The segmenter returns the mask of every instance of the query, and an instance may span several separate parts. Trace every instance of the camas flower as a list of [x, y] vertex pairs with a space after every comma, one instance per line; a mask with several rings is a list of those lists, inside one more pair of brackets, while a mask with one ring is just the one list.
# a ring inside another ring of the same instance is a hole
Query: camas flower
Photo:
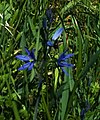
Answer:
[[27, 56], [25, 55], [17, 55], [16, 58], [20, 60], [25, 62], [26, 63], [19, 68], [17, 69], [19, 70], [23, 70], [27, 68], [29, 69], [27, 70], [31, 70], [33, 68], [36, 58], [35, 60], [34, 49], [30, 52], [26, 47], [25, 50], [28, 55]]
[[70, 68], [68, 67], [73, 67], [74, 65], [66, 62], [66, 60], [73, 56], [75, 54], [71, 53], [73, 54], [67, 54], [66, 56], [66, 51], [68, 50], [65, 50], [60, 56], [57, 61], [58, 65], [67, 76], [68, 74], [64, 68], [66, 67]]
[[64, 28], [59, 28], [54, 34], [51, 41], [50, 39], [47, 43], [48, 46], [53, 46], [54, 45], [54, 41], [58, 39], [57, 38], [61, 35], [64, 30]]
[[90, 102], [89, 104], [88, 100], [86, 100], [85, 105], [85, 107], [81, 109], [80, 116], [81, 120], [85, 120], [85, 115], [86, 113], [86, 111], [87, 113], [90, 108]]
[[44, 29], [46, 29], [47, 25], [47, 22], [45, 17], [44, 16], [42, 23]]
[[46, 15], [50, 23], [52, 23], [53, 19], [53, 13], [51, 8], [50, 8], [46, 10]]
[[85, 109], [83, 108], [80, 113], [80, 116], [81, 120], [84, 120], [85, 116]]
[[64, 30], [64, 28], [59, 28], [55, 33], [52, 38], [52, 40], [56, 40], [61, 34]]

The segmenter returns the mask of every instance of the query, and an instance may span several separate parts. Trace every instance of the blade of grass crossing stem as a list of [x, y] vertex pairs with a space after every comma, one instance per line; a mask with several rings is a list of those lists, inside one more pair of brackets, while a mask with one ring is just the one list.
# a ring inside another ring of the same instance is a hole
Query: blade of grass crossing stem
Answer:
[[74, 82], [72, 78], [72, 69], [68, 69], [70, 68], [66, 69], [69, 75], [67, 77], [65, 74], [64, 79], [64, 83], [66, 83], [65, 87], [64, 85], [64, 90], [62, 94], [62, 102], [61, 100], [62, 106], [62, 108], [61, 111], [62, 109], [61, 114], [61, 120], [64, 120], [64, 115], [65, 117], [66, 110], [68, 106], [69, 102], [68, 103], [69, 97], [69, 92], [73, 90], [74, 84]]
[[[61, 120], [63, 120], [65, 115], [66, 110], [68, 105], [69, 93], [69, 87], [70, 75], [68, 76], [64, 75], [64, 83], [66, 83], [66, 85], [64, 87], [64, 91], [62, 92], [61, 105], [62, 103], [61, 114]], [[63, 36], [64, 48], [62, 49], [66, 50], [67, 45], [66, 44], [66, 33], [63, 33]], [[70, 74], [70, 70], [72, 69], [66, 69], [68, 73], [69, 74]]]
[[86, 65], [83, 70], [78, 76], [73, 89], [72, 92], [72, 93], [69, 99], [68, 107], [67, 107], [65, 115], [63, 120], [67, 120], [68, 114], [72, 104], [73, 98], [74, 95], [78, 85], [80, 84], [80, 80], [83, 80], [88, 72], [89, 72], [89, 69], [93, 66], [96, 61], [100, 56], [100, 50], [99, 50], [93, 55], [92, 55], [90, 60]]
[[75, 17], [72, 17], [72, 22], [73, 20], [74, 27], [78, 35], [77, 38], [77, 40], [76, 44], [78, 45], [75, 45], [79, 48], [75, 48], [78, 50], [78, 56], [77, 67], [76, 65], [77, 69], [77, 74], [76, 72], [77, 76], [81, 70], [82, 66], [82, 46], [83, 36], [81, 32], [80, 28], [77, 21]]
[[16, 43], [22, 36], [23, 32], [19, 32], [16, 38]]
[[52, 120], [50, 114], [49, 109], [48, 111], [48, 107], [45, 100], [43, 93], [42, 94], [42, 99], [44, 107], [44, 109], [47, 115], [48, 120]]

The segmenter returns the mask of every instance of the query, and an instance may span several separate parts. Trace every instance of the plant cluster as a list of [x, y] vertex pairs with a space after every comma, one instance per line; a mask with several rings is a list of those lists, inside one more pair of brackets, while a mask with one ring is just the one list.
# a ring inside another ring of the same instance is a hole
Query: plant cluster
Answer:
[[54, 120], [99, 120], [100, 118], [100, 65], [99, 61], [100, 57], [100, 4], [98, 0], [62, 0], [53, 1], [43, 0], [7, 0], [9, 1], [4, 0], [0, 2], [0, 120]]

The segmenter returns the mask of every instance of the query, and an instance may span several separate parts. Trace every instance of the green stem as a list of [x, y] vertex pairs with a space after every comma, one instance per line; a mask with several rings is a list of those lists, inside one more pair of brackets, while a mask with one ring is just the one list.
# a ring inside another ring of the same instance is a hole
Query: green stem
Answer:
[[47, 114], [48, 120], [52, 120], [49, 112], [48, 107], [45, 100], [43, 93], [42, 94], [42, 98], [44, 106], [45, 111]]
[[25, 104], [28, 109], [27, 101], [28, 99], [29, 91], [28, 86], [27, 75], [26, 71], [24, 71], [25, 81], [24, 80], [25, 85], [24, 89], [25, 95]]

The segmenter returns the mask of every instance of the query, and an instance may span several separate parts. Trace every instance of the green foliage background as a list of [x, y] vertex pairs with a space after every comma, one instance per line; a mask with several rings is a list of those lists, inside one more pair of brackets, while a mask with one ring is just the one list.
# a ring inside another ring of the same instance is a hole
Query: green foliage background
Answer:
[[[80, 115], [81, 110], [87, 106], [85, 104], [87, 100], [91, 106], [85, 115], [85, 120], [99, 120], [100, 118], [100, 61], [100, 1], [98, 0], [49, 0], [1, 0], [0, 3], [0, 120], [38, 120], [81, 120]], [[41, 67], [41, 65], [44, 53], [42, 33], [43, 28], [42, 25], [43, 17], [45, 17], [45, 13], [48, 8], [51, 8], [53, 12], [53, 22], [50, 26], [50, 30], [48, 32], [48, 41], [56, 30], [60, 27], [64, 27], [64, 33], [60, 36], [58, 40], [59, 44], [57, 48], [52, 48], [49, 54], [55, 58], [57, 58], [65, 49], [69, 48], [69, 53], [73, 53], [75, 54], [70, 62], [76, 66], [72, 69], [67, 69], [69, 76], [64, 75], [55, 65], [52, 61], [53, 59], [52, 57], [48, 58], [47, 56], [47, 64]], [[18, 54], [25, 54], [24, 46], [26, 46], [31, 50], [35, 47], [35, 55], [38, 61], [35, 68], [30, 71], [25, 70], [23, 71], [17, 71], [18, 67], [20, 67], [23, 63], [16, 59], [15, 56]], [[37, 89], [41, 79], [41, 76], [47, 80], [42, 84], [41, 90]]]

